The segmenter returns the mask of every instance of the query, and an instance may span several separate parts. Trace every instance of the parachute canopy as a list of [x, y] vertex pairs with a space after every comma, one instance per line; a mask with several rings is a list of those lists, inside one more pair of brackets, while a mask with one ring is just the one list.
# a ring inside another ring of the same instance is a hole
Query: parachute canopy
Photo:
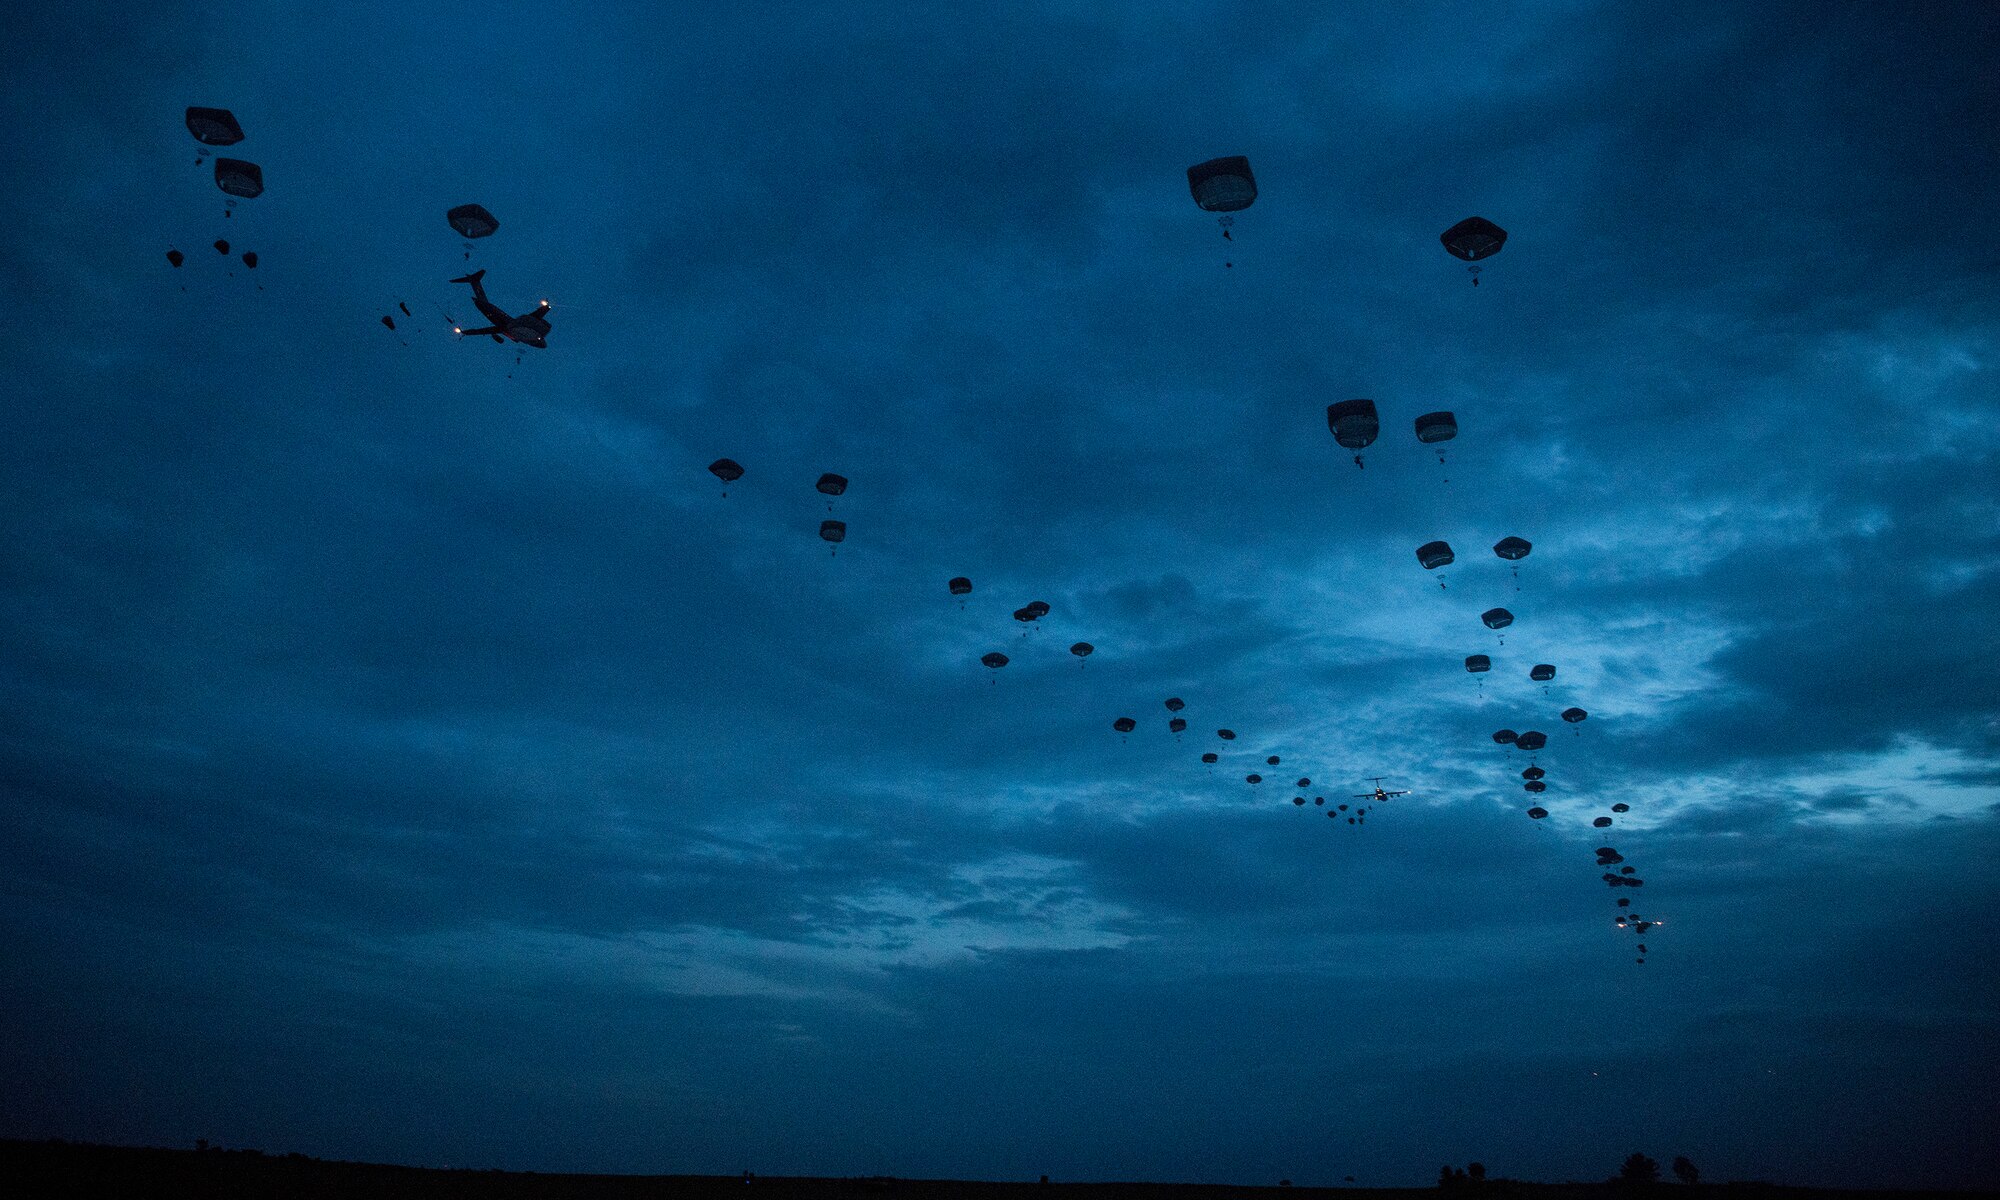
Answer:
[[1516, 740], [1518, 735], [1514, 730], [1504, 728], [1493, 733], [1492, 740], [1498, 744], [1513, 744]]
[[1466, 671], [1473, 673], [1489, 672], [1491, 668], [1491, 661], [1489, 656], [1482, 654], [1467, 656], [1464, 661]]
[[449, 209], [446, 215], [451, 227], [464, 238], [471, 239], [483, 238], [494, 233], [498, 227], [498, 220], [480, 204], [464, 204]]
[[1622, 814], [1628, 812], [1631, 807], [1627, 803], [1620, 802], [1611, 806], [1611, 812]]
[[968, 594], [972, 591], [972, 584], [968, 577], [955, 577], [948, 581], [948, 588], [951, 595], [962, 596]]
[[1168, 711], [1177, 713], [1185, 707], [1185, 703], [1180, 697], [1171, 697], [1163, 702]]
[[1536, 751], [1546, 746], [1546, 735], [1538, 731], [1526, 731], [1519, 734], [1516, 740], [1516, 744], [1519, 748], [1530, 751]]
[[225, 239], [219, 239], [212, 244], [214, 248], [219, 254], [226, 255], [230, 252], [230, 243]]
[[1506, 627], [1512, 624], [1514, 619], [1513, 614], [1505, 608], [1496, 607], [1488, 610], [1481, 614], [1481, 620], [1488, 628], [1498, 630]]
[[1255, 773], [1251, 773], [1245, 776], [1247, 783], [1254, 785], [1258, 784], [1262, 782], [1262, 775]]
[[1539, 682], [1546, 682], [1553, 679], [1556, 673], [1556, 668], [1550, 664], [1537, 664], [1531, 668], [1530, 675], [1531, 680]]
[[232, 145], [243, 140], [245, 135], [237, 120], [228, 109], [191, 106], [186, 109], [185, 120], [187, 128], [197, 141], [205, 145], [216, 146]]
[[381, 322], [390, 330], [395, 330], [395, 324], [391, 315], [385, 315], [381, 318]]
[[1237, 736], [1234, 731], [1226, 728], [1217, 729], [1217, 736], [1221, 739], [1227, 741], [1234, 740]]
[[1070, 652], [1080, 658], [1087, 657], [1094, 652], [1094, 647], [1091, 643], [1080, 641], [1070, 646]]
[[1266, 758], [1267, 765], [1275, 766], [1280, 764], [1281, 760], [1279, 756], [1275, 755], [1271, 755]]
[[1025, 608], [1036, 618], [1048, 615], [1051, 610], [1049, 605], [1045, 602], [1037, 600], [1029, 603]]
[[825, 473], [820, 476], [815, 485], [817, 492], [831, 496], [838, 496], [844, 493], [849, 481], [843, 476], [833, 473]]
[[1527, 815], [1532, 819], [1539, 820], [1545, 818], [1549, 815], [1547, 810], [1541, 807], [1537, 806], [1527, 810]]
[[1601, 816], [1594, 819], [1592, 823], [1593, 827], [1598, 828], [1608, 828], [1614, 823], [1610, 817]]
[[1303, 806], [1306, 802], [1304, 796], [1295, 796], [1293, 802], [1297, 806]]
[[1116, 731], [1127, 734], [1136, 728], [1136, 721], [1129, 717], [1122, 717], [1115, 720], [1113, 726]]
[[1524, 789], [1532, 793], [1540, 793], [1546, 790], [1547, 786], [1545, 782], [1539, 779], [1531, 779], [1523, 784]]
[[1564, 721], [1574, 724], [1585, 720], [1588, 712], [1578, 707], [1571, 707], [1563, 711], [1560, 715]]
[[1450, 440], [1456, 437], [1458, 430], [1454, 414], [1448, 411], [1441, 411], [1422, 415], [1415, 419], [1415, 433], [1420, 443], [1429, 444]]
[[229, 195], [245, 198], [258, 197], [264, 189], [261, 169], [255, 163], [229, 158], [217, 158], [214, 169], [214, 178], [217, 186]]
[[1184, 731], [1187, 726], [1187, 722], [1184, 718], [1175, 717], [1170, 719], [1169, 726], [1170, 731], [1177, 734]]
[[166, 256], [171, 265], [175, 268], [179, 268], [184, 261], [184, 255], [176, 249], [170, 249]]
[[823, 520], [820, 527], [819, 536], [824, 540], [831, 543], [838, 543], [844, 541], [846, 530], [846, 526], [844, 522], [837, 520]]
[[1351, 399], [1329, 405], [1327, 411], [1328, 424], [1338, 444], [1347, 449], [1356, 450], [1366, 448], [1374, 441], [1379, 431], [1379, 419], [1374, 401], [1368, 399]]
[[1295, 787], [1303, 789], [1311, 786], [1311, 779], [1308, 777], [1302, 777], [1296, 781]]
[[709, 465], [708, 470], [725, 483], [733, 482], [744, 474], [742, 466], [733, 460], [726, 458], [720, 458]]
[[1201, 761], [1209, 764], [1213, 764], [1219, 761], [1219, 756], [1213, 752], [1204, 752], [1201, 757]]
[[1036, 618], [1036, 614], [1029, 608], [1025, 606], [1013, 611], [1012, 615], [1015, 620], [1022, 622], [1033, 622]]
[[1521, 772], [1523, 778], [1529, 780], [1538, 780], [1543, 778], [1546, 773], [1543, 769], [1537, 766], [1529, 766]]
[[1001, 668], [1008, 664], [1009, 658], [1005, 654], [995, 651], [983, 655], [980, 661], [987, 667], [995, 669]]
[[1515, 536], [1509, 536], [1494, 545], [1493, 549], [1496, 555], [1508, 561], [1517, 561], [1528, 556], [1532, 548], [1532, 544], [1526, 540]]
[[252, 251], [246, 251], [240, 257], [245, 266], [250, 269], [256, 269], [258, 262], [258, 256], [256, 252]]
[[1187, 168], [1187, 175], [1191, 193], [1198, 206], [1207, 212], [1233, 212], [1248, 208], [1256, 200], [1257, 188], [1246, 156], [1227, 156], [1206, 161]]
[[1499, 252], [1508, 236], [1505, 230], [1483, 217], [1473, 216], [1459, 222], [1443, 233], [1439, 239], [1450, 254], [1464, 261], [1478, 261]]
[[1416, 552], [1418, 560], [1423, 568], [1428, 570], [1451, 564], [1454, 560], [1454, 555], [1448, 543], [1440, 540], [1426, 543], [1418, 548]]

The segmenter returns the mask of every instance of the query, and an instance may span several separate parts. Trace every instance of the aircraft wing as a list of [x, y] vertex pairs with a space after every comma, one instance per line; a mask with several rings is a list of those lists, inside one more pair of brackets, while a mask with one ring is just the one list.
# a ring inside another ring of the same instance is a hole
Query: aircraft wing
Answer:
[[484, 328], [466, 329], [455, 329], [454, 332], [467, 337], [471, 337], [500, 334], [504, 332], [499, 326], [489, 326]]

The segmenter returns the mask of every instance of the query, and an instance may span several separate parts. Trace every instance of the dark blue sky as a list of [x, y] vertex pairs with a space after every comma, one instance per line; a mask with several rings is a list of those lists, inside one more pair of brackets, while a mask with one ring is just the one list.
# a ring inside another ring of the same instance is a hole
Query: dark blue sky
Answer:
[[[1708, 1177], [1845, 1185], [1989, 1184], [2000, 1165], [1985, 1119], [2000, 1026], [1988, 920], [2000, 895], [2000, 502], [1996, 502], [2000, 11], [1986, 4], [1029, 5], [556, 8], [80, 7], [13, 13], [0, 82], [13, 122], [0, 486], [0, 1135], [239, 1145], [416, 1163], [598, 1170], [1423, 1183], [1448, 1159], [1524, 1178], [1602, 1178], [1630, 1151], [1690, 1156]], [[556, 304], [546, 352], [450, 339], [434, 304], [469, 318], [446, 208], [472, 199], [503, 223], [472, 255], [502, 305]], [[233, 108], [269, 189], [228, 218], [180, 120], [189, 103]], [[1190, 162], [1247, 153], [1262, 191], [1227, 243], [1186, 193]], [[1640, 967], [1590, 850], [1611, 843], [1642, 871], [1651, 955]], [[1376, 775], [1414, 791], [1352, 828], [1289, 804], [1296, 774], [1336, 802]], [[1549, 820], [1535, 823], [1497, 726], [1548, 730]], [[1474, 212], [1512, 232], [1474, 290], [1436, 235]], [[1327, 402], [1375, 397], [1385, 432], [1358, 472], [1325, 429]], [[816, 539], [822, 470], [850, 476], [839, 556]], [[1409, 433], [1434, 408], [1459, 414], [1448, 475]], [[1534, 541], [1519, 587], [1485, 547], [1511, 533]], [[1459, 550], [1442, 592], [1412, 552], [1435, 537]], [[724, 454], [748, 467], [725, 501], [704, 466]], [[1495, 603], [1519, 614], [1502, 647], [1476, 616]], [[218, 235], [261, 255], [255, 273], [207, 248]], [[1053, 612], [1025, 635], [1008, 612], [1039, 597]], [[1186, 698], [1189, 735], [1166, 732], [1166, 696]]]

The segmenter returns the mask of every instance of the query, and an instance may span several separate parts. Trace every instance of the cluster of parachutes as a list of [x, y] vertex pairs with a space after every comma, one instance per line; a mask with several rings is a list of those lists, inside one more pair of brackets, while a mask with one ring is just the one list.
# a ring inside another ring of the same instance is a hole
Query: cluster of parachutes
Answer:
[[[815, 491], [827, 498], [827, 512], [831, 514], [834, 510], [833, 499], [844, 494], [850, 484], [846, 477], [837, 473], [827, 472], [820, 475], [814, 485]], [[745, 470], [741, 464], [725, 456], [710, 463], [707, 470], [725, 485], [722, 495], [726, 500], [728, 494], [727, 487], [743, 477]], [[847, 529], [845, 521], [829, 518], [822, 520], [819, 530], [819, 538], [836, 548], [829, 555], [837, 554], [837, 546], [845, 540]]]
[[[209, 160], [210, 147], [230, 146], [244, 140], [245, 134], [235, 116], [227, 109], [190, 106], [185, 111], [185, 126], [201, 147], [195, 162], [199, 165]], [[230, 199], [225, 201], [224, 217], [232, 217], [237, 198], [255, 198], [263, 192], [263, 174], [257, 164], [233, 158], [216, 157], [213, 167], [214, 182]], [[187, 257], [177, 248], [169, 248], [165, 254], [170, 266], [178, 271]], [[247, 269], [255, 271], [260, 256], [254, 251], [242, 251], [239, 259]], [[218, 238], [213, 244], [215, 250], [226, 259], [232, 252], [228, 239]]]

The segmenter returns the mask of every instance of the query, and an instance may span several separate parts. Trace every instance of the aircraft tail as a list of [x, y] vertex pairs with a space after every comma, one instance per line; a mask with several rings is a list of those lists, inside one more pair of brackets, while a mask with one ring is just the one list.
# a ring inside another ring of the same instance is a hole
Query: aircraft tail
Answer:
[[486, 269], [481, 269], [468, 275], [452, 279], [448, 282], [455, 283], [461, 283], [477, 285], [482, 279]]

